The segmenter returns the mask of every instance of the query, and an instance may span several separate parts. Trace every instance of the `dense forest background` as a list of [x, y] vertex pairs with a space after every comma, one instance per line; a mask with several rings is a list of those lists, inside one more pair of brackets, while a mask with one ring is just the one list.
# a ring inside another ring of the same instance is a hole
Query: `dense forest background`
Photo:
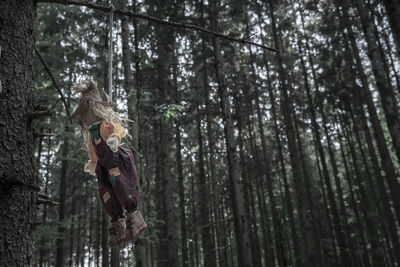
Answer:
[[149, 226], [147, 231], [136, 243], [109, 250], [107, 243], [109, 219], [100, 205], [96, 178], [82, 171], [88, 157], [79, 127], [72, 124], [53, 82], [40, 58], [47, 64], [71, 111], [77, 106], [79, 96], [72, 93], [71, 88], [75, 82], [91, 76], [108, 93], [109, 14], [93, 8], [73, 5], [73, 1], [55, 1], [65, 4], [37, 3], [35, 26], [34, 92], [38, 105], [51, 108], [52, 116], [33, 121], [36, 130], [35, 165], [42, 196], [37, 207], [34, 257], [36, 266], [367, 266], [400, 266], [400, 188], [399, 184], [400, 134], [399, 99], [400, 85], [400, 3], [389, 0], [278, 1], [220, 0], [171, 1], [153, 0], [100, 0], [89, 3], [145, 14], [164, 20], [196, 25], [239, 39], [251, 41], [277, 49], [280, 53], [186, 29], [115, 14], [113, 22], [113, 98], [116, 110], [134, 121], [127, 124], [133, 138], [126, 140], [124, 146], [133, 147], [141, 185], [141, 210]]

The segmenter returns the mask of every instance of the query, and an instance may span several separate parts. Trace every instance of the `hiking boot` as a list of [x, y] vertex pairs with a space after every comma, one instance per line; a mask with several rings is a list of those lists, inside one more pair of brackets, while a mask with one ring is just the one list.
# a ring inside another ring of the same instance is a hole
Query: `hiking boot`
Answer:
[[108, 246], [111, 247], [116, 245], [123, 241], [125, 237], [126, 229], [126, 220], [125, 218], [121, 218], [114, 222], [113, 221], [109, 229], [109, 237]]
[[126, 242], [129, 241], [133, 241], [144, 231], [147, 226], [147, 225], [139, 211], [133, 211], [135, 212], [128, 213], [127, 216], [127, 224], [126, 233], [124, 241]]

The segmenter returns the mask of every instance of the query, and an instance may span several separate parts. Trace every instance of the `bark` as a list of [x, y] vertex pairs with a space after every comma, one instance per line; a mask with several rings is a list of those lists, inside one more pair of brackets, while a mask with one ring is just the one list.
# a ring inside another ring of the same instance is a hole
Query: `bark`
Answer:
[[118, 245], [115, 247], [111, 248], [111, 252], [110, 265], [112, 267], [119, 267], [120, 265], [120, 246]]
[[400, 4], [398, 1], [394, 0], [383, 0], [383, 4], [385, 5], [386, 10], [393, 36], [397, 47], [397, 51], [400, 58]]
[[341, 137], [339, 131], [338, 134], [338, 139], [340, 147], [341, 154], [345, 170], [345, 177], [347, 182], [349, 186], [349, 190], [351, 202], [350, 203], [353, 211], [356, 218], [356, 223], [359, 233], [360, 238], [361, 236], [361, 243], [363, 251], [362, 255], [363, 263], [366, 267], [372, 266], [371, 265], [369, 258], [369, 254], [367, 246], [367, 242], [364, 233], [364, 228], [362, 224], [361, 218], [357, 205], [357, 201], [354, 192], [354, 185], [352, 180], [350, 176], [350, 172], [348, 164], [348, 161], [346, 157]]
[[[394, 92], [386, 71], [385, 70], [385, 62], [379, 50], [377, 38], [375, 34], [374, 24], [365, 4], [362, 0], [356, 0], [357, 7], [360, 17], [363, 30], [368, 46], [367, 54], [370, 60], [375, 79], [376, 85], [379, 92], [386, 120], [396, 153], [398, 161], [400, 159], [400, 119], [397, 103]], [[400, 190], [398, 182], [391, 185], [397, 190]], [[399, 193], [396, 205], [400, 205], [400, 195]]]
[[95, 237], [95, 241], [94, 245], [95, 253], [95, 266], [98, 267], [100, 266], [100, 254], [101, 234], [101, 201], [97, 196], [96, 201], [96, 218]]
[[[67, 158], [69, 153], [69, 139], [65, 136], [62, 146], [61, 150], [63, 160], [61, 162], [60, 178], [59, 191], [59, 203], [60, 203], [58, 211], [59, 216], [58, 217], [58, 237], [56, 240], [56, 248], [57, 246], [56, 255], [56, 267], [63, 267], [65, 263], [65, 259], [64, 252], [65, 254], [64, 233], [66, 229], [65, 224], [66, 197], [67, 189], [67, 173], [69, 162]], [[66, 125], [65, 134], [67, 134], [71, 131], [70, 126]]]
[[[379, 250], [379, 238], [376, 226], [374, 226], [371, 216], [368, 214], [373, 208], [367, 195], [364, 183], [362, 178], [363, 176], [359, 167], [358, 166], [356, 152], [352, 140], [348, 140], [348, 145], [351, 157], [353, 161], [352, 165], [354, 169], [357, 184], [361, 198], [361, 208], [364, 216], [365, 223], [366, 221], [367, 232], [369, 235], [371, 246], [372, 258], [372, 262], [375, 266], [383, 263], [383, 258]], [[351, 117], [354, 126], [354, 130], [356, 137], [357, 142], [361, 150], [362, 150], [361, 142], [356, 125], [356, 121], [354, 117], [352, 109], [351, 110], [349, 106], [347, 110]], [[370, 193], [374, 202], [375, 202], [377, 206], [380, 206], [374, 188], [375, 186], [371, 178], [367, 178], [367, 185], [371, 188]], [[369, 166], [365, 166], [366, 174], [364, 174], [364, 177], [371, 177], [371, 174], [369, 172]], [[363, 151], [361, 151], [363, 157], [364, 158]], [[365, 163], [366, 159], [363, 159]], [[351, 198], [355, 199], [354, 197]]]
[[[276, 109], [275, 100], [274, 94], [272, 90], [271, 80], [269, 74], [268, 61], [263, 53], [264, 63], [267, 69], [267, 83], [268, 95], [270, 99], [273, 124], [275, 139], [275, 141], [277, 144], [278, 155], [280, 171], [282, 176], [285, 194], [285, 198], [286, 206], [288, 211], [289, 223], [291, 231], [291, 237], [292, 239], [295, 258], [294, 264], [297, 266], [301, 266], [300, 255], [300, 250], [298, 241], [297, 236], [296, 227], [291, 196], [290, 191], [283, 152], [283, 148], [280, 135]], [[302, 203], [297, 203], [300, 205]]]
[[365, 73], [359, 53], [354, 34], [351, 27], [351, 24], [348, 18], [347, 8], [343, 8], [343, 21], [347, 30], [353, 55], [355, 59], [359, 77], [361, 81], [362, 87], [357, 89], [356, 96], [363, 100], [367, 107], [375, 138], [377, 143], [377, 147], [381, 158], [381, 164], [382, 168], [386, 174], [384, 177], [389, 185], [389, 191], [397, 217], [397, 219], [400, 219], [400, 190], [395, 170], [386, 142], [380, 122], [369, 88], [367, 77]]
[[81, 245], [81, 241], [82, 235], [81, 237], [82, 219], [82, 205], [77, 205], [79, 206], [78, 209], [77, 226], [76, 233], [77, 237], [75, 245], [73, 248], [76, 248], [75, 261], [75, 265], [78, 266], [79, 266], [80, 261], [81, 249], [80, 250]]
[[[252, 188], [252, 179], [250, 179], [249, 170], [249, 163], [246, 159], [245, 154], [243, 130], [244, 126], [243, 123], [244, 119], [250, 112], [248, 108], [244, 106], [240, 105], [246, 101], [252, 101], [238, 92], [237, 86], [236, 84], [233, 90], [233, 95], [235, 106], [235, 112], [234, 116], [237, 122], [238, 135], [237, 137], [239, 149], [239, 157], [241, 166], [245, 166], [241, 170], [241, 175], [243, 182], [244, 196], [245, 204], [245, 208], [248, 212], [249, 216], [249, 229], [253, 229], [249, 233], [249, 238], [251, 246], [252, 256], [252, 260], [253, 266], [261, 266], [261, 254], [259, 246], [257, 231], [256, 232], [257, 225], [255, 221], [256, 217], [256, 213], [254, 208], [254, 204]], [[263, 196], [260, 200], [260, 202], [262, 205], [265, 200]], [[257, 161], [258, 153], [254, 151], [254, 155]], [[244, 75], [244, 83], [247, 88], [247, 82]], [[274, 262], [274, 257], [271, 257], [269, 261]], [[267, 212], [264, 209], [263, 212]]]
[[[179, 194], [180, 214], [181, 238], [182, 263], [184, 267], [189, 264], [188, 258], [187, 239], [186, 213], [185, 210], [185, 192], [183, 174], [182, 150], [181, 143], [180, 120], [176, 120], [175, 125], [175, 132], [176, 152], [176, 156], [177, 170]], [[173, 71], [174, 82], [175, 90], [175, 102], [178, 106], [180, 103], [180, 98], [177, 85], [177, 62], [174, 62]], [[176, 58], [174, 55], [174, 61]]]
[[[44, 194], [46, 195], [48, 194], [48, 190], [50, 173], [50, 161], [51, 153], [50, 155], [52, 141], [51, 138], [48, 138], [47, 144], [46, 165], [45, 169], [46, 169], [45, 181]], [[47, 255], [47, 251], [44, 247], [46, 240], [45, 236], [42, 236], [42, 238], [40, 242], [39, 261], [39, 266], [42, 267], [44, 263], [45, 259]], [[47, 205], [44, 205], [43, 209], [42, 220], [42, 224], [45, 225], [47, 220], [47, 213], [48, 215]]]
[[179, 201], [180, 207], [180, 215], [181, 237], [182, 263], [184, 266], [189, 264], [188, 258], [187, 237], [186, 217], [185, 206], [185, 194], [183, 178], [183, 170], [182, 157], [181, 150], [182, 152], [181, 144], [180, 125], [179, 121], [176, 122], [175, 131], [176, 153], [177, 168], [178, 174]]
[[[160, 161], [160, 175], [163, 187], [162, 196], [164, 207], [163, 218], [165, 221], [166, 232], [164, 234], [165, 239], [163, 246], [167, 253], [167, 258], [162, 260], [167, 261], [170, 266], [174, 266], [178, 264], [177, 237], [175, 223], [173, 193], [173, 180], [170, 174], [169, 149], [169, 141], [170, 121], [165, 121], [163, 117], [164, 114], [161, 114], [160, 125], [160, 145], [159, 149]], [[171, 87], [172, 82], [169, 77], [170, 65], [168, 59], [172, 54], [171, 44], [173, 43], [173, 36], [170, 31], [166, 31], [160, 27], [156, 27], [156, 35], [157, 41], [156, 48], [156, 52], [158, 56], [157, 61], [157, 68], [158, 76], [156, 82], [158, 93], [158, 97], [157, 101], [159, 105], [165, 104], [169, 102], [168, 98], [169, 94], [173, 91]], [[162, 4], [160, 4], [157, 11], [162, 13], [164, 8]]]
[[69, 239], [70, 237], [69, 244], [69, 256], [68, 263], [69, 267], [72, 267], [73, 265], [73, 260], [74, 236], [75, 215], [75, 214], [75, 202], [71, 203], [71, 213], [70, 213], [72, 216], [71, 221], [71, 225], [69, 233]]
[[[210, 189], [213, 193], [212, 196], [212, 207], [216, 218], [215, 227], [217, 243], [217, 249], [218, 263], [220, 267], [228, 267], [228, 262], [226, 248], [226, 237], [223, 233], [223, 226], [221, 220], [221, 208], [219, 204], [220, 196], [220, 190], [219, 181], [216, 173], [215, 140], [212, 121], [214, 116], [213, 113], [212, 104], [210, 100], [210, 87], [208, 83], [207, 58], [203, 55], [206, 55], [207, 49], [205, 41], [203, 37], [201, 41], [202, 67], [202, 83], [204, 94], [204, 100], [206, 111], [206, 118], [207, 138], [208, 144], [209, 166], [209, 181], [211, 185]], [[202, 26], [205, 27], [204, 10], [203, 1], [200, 1], [200, 21]]]
[[[238, 262], [240, 266], [247, 267], [252, 266], [251, 253], [248, 232], [248, 219], [244, 204], [243, 189], [240, 180], [240, 166], [237, 158], [236, 143], [234, 133], [233, 123], [231, 115], [229, 97], [223, 75], [222, 65], [223, 63], [221, 51], [221, 44], [219, 38], [213, 38], [213, 47], [215, 71], [217, 82], [223, 120], [228, 161], [230, 183], [231, 189], [231, 196], [234, 214], [235, 224], [235, 229], [237, 250]], [[210, 3], [210, 18], [211, 28], [216, 31], [217, 28], [217, 10], [216, 1], [212, 0]]]
[[[130, 33], [129, 31], [128, 16], [121, 16], [121, 31], [122, 53], [122, 58], [124, 78], [124, 88], [128, 98], [128, 117], [133, 120], [132, 127], [129, 128], [129, 132], [132, 137], [132, 144], [135, 149], [136, 150], [140, 151], [140, 147], [139, 138], [140, 134], [139, 121], [140, 88], [140, 72], [139, 59], [135, 58], [135, 77], [136, 83], [134, 83], [131, 68], [132, 60], [129, 39]], [[137, 266], [140, 267], [147, 266], [146, 256], [145, 239], [140, 239], [136, 241], [135, 252], [135, 258]], [[136, 163], [136, 168], [138, 177], [141, 177], [141, 160], [140, 155], [135, 151], [133, 151]], [[134, 42], [135, 52], [138, 53], [137, 23], [135, 19], [133, 19], [134, 31]], [[123, 0], [121, 3], [121, 9], [126, 12], [127, 9], [127, 0]], [[133, 8], [136, 12], [136, 1], [133, 1]], [[143, 205], [143, 198], [140, 199], [139, 208]], [[143, 206], [141, 210], [144, 216], [145, 215]], [[118, 254], [112, 251], [112, 256]]]
[[102, 216], [101, 217], [101, 234], [102, 260], [102, 267], [108, 267], [109, 265], [109, 249], [108, 245], [109, 223], [109, 218], [105, 211], [104, 212], [104, 208], [101, 212]]
[[[283, 245], [282, 240], [282, 230], [279, 216], [278, 215], [276, 198], [273, 191], [273, 186], [275, 182], [272, 178], [271, 162], [272, 160], [268, 153], [269, 149], [267, 146], [263, 123], [262, 122], [263, 120], [260, 108], [259, 90], [254, 83], [249, 85], [254, 88], [249, 90], [252, 92], [255, 92], [255, 101], [256, 105], [257, 117], [258, 132], [261, 140], [262, 156], [262, 161], [257, 160], [258, 158], [258, 153], [255, 152], [256, 162], [262, 162], [261, 167], [263, 167], [263, 173], [265, 173], [267, 190], [272, 218], [273, 229], [274, 237], [274, 242], [276, 254], [278, 261], [278, 265], [281, 267], [285, 266], [287, 264], [285, 258]], [[252, 74], [251, 81], [257, 81], [255, 66], [254, 68], [254, 56], [250, 47], [249, 46], [250, 54], [250, 69]], [[246, 33], [250, 35], [248, 17], [247, 11], [245, 15]], [[256, 179], [258, 186], [262, 186], [259, 180], [259, 175], [257, 175]], [[245, 89], [244, 93], [246, 98], [248, 98], [249, 92]], [[248, 128], [251, 129], [250, 120], [247, 120], [248, 124]], [[245, 103], [251, 103], [251, 99], [246, 99]], [[248, 109], [251, 110], [252, 109], [251, 105], [248, 105]], [[244, 77], [246, 83], [246, 73]], [[249, 134], [251, 134], [251, 130], [249, 130]], [[264, 201], [264, 199], [260, 199], [260, 201]]]
[[216, 257], [213, 243], [213, 239], [211, 235], [210, 219], [209, 204], [209, 198], [208, 185], [206, 179], [203, 155], [204, 155], [203, 145], [203, 141], [201, 127], [201, 121], [200, 114], [198, 111], [197, 120], [197, 135], [199, 147], [198, 154], [199, 183], [199, 208], [200, 212], [199, 225], [201, 232], [202, 243], [204, 256], [204, 266], [216, 266]]
[[[277, 57], [277, 64], [281, 90], [281, 108], [283, 115], [285, 130], [288, 141], [288, 145], [293, 177], [299, 204], [300, 222], [303, 229], [305, 248], [305, 265], [320, 265], [321, 260], [320, 253], [320, 247], [317, 233], [315, 230], [315, 223], [313, 219], [314, 216], [312, 208], [312, 202], [310, 192], [309, 179], [304, 172], [306, 170], [302, 166], [301, 158], [303, 154], [299, 150], [301, 147], [300, 140], [296, 140], [296, 136], [295, 121], [292, 104], [289, 98], [289, 94], [288, 75], [283, 66], [283, 60], [279, 54]], [[281, 42], [278, 36], [275, 15], [275, 9], [273, 1], [269, 1], [269, 13], [271, 20], [272, 31], [275, 47], [281, 48]], [[305, 208], [311, 212], [306, 212]], [[304, 202], [304, 208], [302, 206]]]

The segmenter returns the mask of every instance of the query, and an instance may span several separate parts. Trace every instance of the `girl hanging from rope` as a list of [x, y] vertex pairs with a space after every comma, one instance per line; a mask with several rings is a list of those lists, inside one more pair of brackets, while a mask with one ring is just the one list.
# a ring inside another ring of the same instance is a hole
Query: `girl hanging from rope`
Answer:
[[95, 82], [88, 79], [87, 80], [74, 86], [73, 90], [82, 94], [79, 104], [72, 116], [73, 120], [81, 125], [86, 147], [89, 152], [89, 162], [84, 166], [84, 171], [97, 176], [100, 198], [103, 206], [106, 212], [111, 218], [110, 232], [108, 246], [114, 246], [122, 242], [134, 241], [138, 236], [147, 226], [138, 209], [139, 197], [139, 186], [137, 174], [132, 152], [120, 145], [121, 140], [126, 134], [123, 124], [118, 114], [111, 109], [110, 103], [102, 100]]

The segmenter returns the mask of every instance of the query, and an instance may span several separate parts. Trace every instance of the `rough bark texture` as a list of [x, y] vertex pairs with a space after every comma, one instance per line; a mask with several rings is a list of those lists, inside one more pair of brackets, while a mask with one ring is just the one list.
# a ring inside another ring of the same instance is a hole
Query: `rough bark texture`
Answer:
[[[32, 192], [22, 185], [30, 185], [34, 184], [33, 153], [34, 138], [29, 116], [34, 110], [33, 84], [32, 77], [33, 48], [34, 44], [33, 33], [35, 10], [34, 1], [29, 0], [21, 1], [6, 0], [0, 2], [0, 43], [1, 47], [0, 76], [2, 87], [0, 94], [0, 131], [1, 135], [0, 144], [0, 191], [0, 241], [0, 266], [33, 266], [33, 236], [32, 236], [36, 198]], [[16, 187], [17, 183], [21, 186]]]

